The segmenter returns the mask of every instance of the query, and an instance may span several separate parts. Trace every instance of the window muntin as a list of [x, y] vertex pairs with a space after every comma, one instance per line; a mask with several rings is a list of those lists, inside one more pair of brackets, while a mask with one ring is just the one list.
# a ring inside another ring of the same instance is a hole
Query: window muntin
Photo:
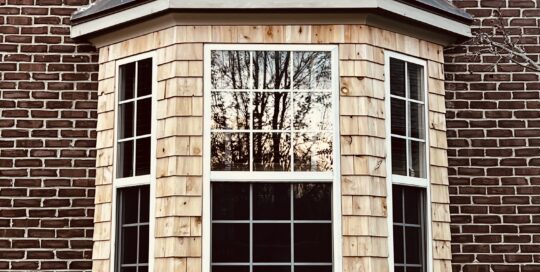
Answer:
[[249, 183], [213, 182], [211, 194], [212, 212], [212, 240], [211, 263], [213, 272], [228, 271], [261, 271], [294, 271], [332, 271], [332, 244], [331, 183]]
[[287, 172], [327, 172], [332, 171], [333, 158], [332, 143], [333, 128], [331, 51], [267, 51], [215, 50], [210, 53], [211, 59], [210, 79], [211, 88], [211, 171], [237, 171], [260, 172], [272, 171]]
[[152, 58], [142, 60], [122, 65], [119, 67], [120, 81], [119, 85], [118, 120], [118, 135], [117, 178], [123, 178], [150, 174], [151, 147], [152, 101]]
[[426, 157], [425, 102], [424, 67], [414, 63], [408, 62], [394, 58], [390, 58], [390, 82], [391, 128], [392, 164], [392, 174], [406, 176], [421, 178], [426, 178]]
[[150, 234], [149, 230], [150, 210], [150, 186], [146, 185], [144, 186], [139, 186], [122, 188], [118, 189], [117, 212], [117, 233], [116, 237], [117, 241], [116, 264], [117, 264], [116, 271], [123, 272], [148, 272], [149, 250], [149, 240]]
[[394, 185], [392, 194], [393, 202], [393, 218], [394, 262], [394, 272], [414, 272], [425, 271], [425, 263], [426, 259], [425, 247], [426, 243], [425, 239], [426, 235], [425, 230], [425, 189], [408, 186], [404, 186]]

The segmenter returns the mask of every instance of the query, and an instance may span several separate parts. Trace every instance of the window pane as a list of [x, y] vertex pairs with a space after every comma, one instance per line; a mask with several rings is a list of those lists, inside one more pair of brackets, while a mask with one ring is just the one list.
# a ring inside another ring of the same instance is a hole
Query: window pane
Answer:
[[332, 272], [332, 266], [295, 266], [294, 271], [297, 272]]
[[421, 257], [422, 237], [421, 232], [421, 228], [417, 227], [406, 227], [405, 230], [406, 242], [405, 240], [406, 246], [406, 258], [407, 264], [420, 264]]
[[150, 142], [150, 137], [144, 137], [146, 138], [137, 139], [136, 142], [136, 166], [135, 164], [136, 170], [136, 175], [146, 175], [150, 173], [150, 162], [151, 158], [150, 149], [151, 149]]
[[392, 173], [398, 175], [407, 175], [407, 161], [406, 140], [400, 138], [392, 137]]
[[395, 266], [394, 272], [405, 272], [405, 268], [401, 266]]
[[405, 94], [406, 87], [405, 89], [405, 62], [403, 61], [391, 58], [390, 61], [390, 88], [391, 94], [403, 97], [407, 96]]
[[422, 178], [426, 178], [426, 173], [425, 166], [426, 162], [425, 153], [426, 153], [425, 148], [425, 143], [412, 140], [410, 142], [410, 155], [409, 159], [411, 168], [410, 171], [409, 176]]
[[396, 223], [403, 223], [403, 187], [399, 186], [393, 186], [392, 202], [393, 204], [393, 222]]
[[248, 183], [212, 183], [212, 220], [249, 220], [249, 185]]
[[148, 186], [143, 186], [138, 188], [140, 188], [140, 222], [149, 222], [150, 202], [150, 193], [149, 191], [150, 187]]
[[403, 227], [394, 225], [393, 230], [394, 238], [393, 236], [394, 250], [394, 262], [398, 264], [403, 264], [404, 262], [404, 253], [405, 255], [404, 248], [404, 238]]
[[132, 227], [123, 227], [121, 236], [122, 238], [122, 256], [121, 260], [122, 264], [133, 264], [137, 263], [137, 242], [138, 238], [137, 225]]
[[406, 136], [406, 106], [405, 101], [400, 99], [392, 98], [391, 101], [391, 134]]
[[333, 159], [332, 134], [328, 133], [295, 133], [294, 162], [294, 171], [310, 171], [314, 172], [319, 171], [332, 171]]
[[131, 63], [120, 66], [121, 83], [120, 100], [120, 101], [130, 99], [134, 97], [135, 77], [135, 62]]
[[331, 93], [317, 93], [307, 92], [305, 93], [295, 93], [294, 96], [295, 101], [294, 116], [294, 125], [296, 130], [307, 130], [311, 131], [328, 130], [332, 130], [332, 116], [333, 118]]
[[294, 89], [330, 89], [332, 84], [331, 79], [331, 52], [294, 52]]
[[148, 95], [152, 93], [152, 59], [150, 58], [148, 59], [142, 60], [138, 62], [137, 83], [137, 97]]
[[290, 238], [291, 230], [291, 225], [287, 223], [281, 224], [266, 224], [261, 223], [257, 224], [253, 224], [253, 262], [290, 262], [291, 258], [291, 242]]
[[295, 262], [332, 262], [332, 224], [298, 223], [294, 225], [294, 242]]
[[139, 255], [139, 263], [148, 263], [149, 249], [149, 227], [148, 225], [144, 225], [139, 227], [139, 232], [140, 230], [139, 237], [139, 249], [138, 247]]
[[290, 63], [291, 59], [290, 52], [286, 51], [254, 51], [253, 70], [253, 85], [255, 89], [290, 89]]
[[249, 224], [232, 224], [212, 223], [212, 262], [249, 262]]
[[253, 109], [253, 129], [276, 130], [290, 129], [291, 125], [291, 93], [287, 92], [254, 92]]
[[124, 267], [120, 269], [122, 270], [120, 271], [125, 272], [137, 272], [137, 268], [135, 267]]
[[137, 136], [146, 135], [151, 133], [151, 121], [152, 111], [151, 98], [146, 98], [148, 99], [138, 100], [137, 103]]
[[407, 63], [407, 66], [409, 81], [410, 94], [409, 98], [417, 100], [422, 101], [424, 100], [424, 92], [423, 71], [423, 67], [419, 65], [411, 63]]
[[404, 201], [405, 223], [410, 224], [421, 224], [422, 198], [422, 193], [421, 189], [414, 188], [408, 187], [404, 187], [403, 191], [404, 195]]
[[244, 171], [249, 170], [249, 133], [214, 133], [211, 134], [211, 170], [218, 171]]
[[127, 224], [131, 224], [139, 222], [139, 187], [128, 187], [120, 190], [121, 207], [121, 217], [122, 215], [121, 223], [122, 225]]
[[250, 98], [248, 92], [232, 92], [216, 91], [211, 93], [212, 99], [211, 105], [212, 111], [212, 122], [211, 127], [214, 129], [249, 129], [249, 108]]
[[306, 183], [299, 183], [293, 185], [294, 203], [294, 220], [331, 220], [331, 184], [321, 183], [310, 184]]
[[424, 139], [425, 139], [425, 124], [424, 117], [425, 119], [424, 105], [412, 102], [409, 103], [410, 117], [410, 136], [415, 138]]
[[212, 272], [248, 272], [250, 271], [249, 266], [212, 266]]
[[133, 146], [134, 141], [132, 139], [131, 141], [121, 142], [118, 147], [119, 148], [118, 153], [119, 162], [118, 165], [118, 172], [117, 176], [120, 178], [125, 177], [129, 177], [133, 175], [133, 156], [134, 144]]
[[291, 136], [290, 133], [253, 133], [253, 149], [254, 171], [289, 171], [291, 166], [290, 163], [291, 158], [290, 147]]
[[248, 51], [212, 51], [211, 58], [211, 80], [213, 89], [248, 89], [249, 73], [249, 66], [250, 64]]
[[128, 103], [119, 105], [120, 109], [119, 115], [119, 138], [122, 139], [126, 138], [133, 137], [134, 131], [134, 102], [130, 102]]
[[253, 220], [290, 220], [291, 203], [290, 196], [291, 196], [290, 189], [290, 184], [278, 184], [274, 183], [258, 184], [254, 183], [253, 186]]
[[291, 267], [289, 266], [254, 266], [253, 268], [253, 272], [289, 272], [291, 271]]
[[144, 265], [143, 266], [139, 266], [138, 272], [148, 272], [148, 266]]

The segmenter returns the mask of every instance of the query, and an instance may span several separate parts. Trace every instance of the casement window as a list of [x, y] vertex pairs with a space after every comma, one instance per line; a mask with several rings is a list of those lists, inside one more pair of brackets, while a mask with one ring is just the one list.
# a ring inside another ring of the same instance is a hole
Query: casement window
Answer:
[[112, 243], [113, 260], [111, 264], [113, 271], [122, 272], [141, 272], [152, 271], [152, 260], [151, 256], [153, 240], [149, 238], [153, 228], [153, 208], [154, 174], [155, 146], [152, 142], [156, 140], [153, 135], [154, 127], [154, 101], [153, 92], [155, 77], [154, 59], [151, 54], [146, 54], [119, 61], [117, 68], [117, 97], [115, 133], [116, 137], [115, 156], [115, 178], [113, 182], [114, 193], [113, 198], [113, 231], [114, 243]]
[[205, 247], [210, 257], [207, 264], [208, 271], [219, 272], [233, 271], [238, 272], [308, 271], [312, 272], [337, 271], [336, 257], [339, 253], [340, 241], [334, 238], [339, 231], [335, 218], [339, 218], [339, 187], [333, 185], [336, 171], [337, 119], [336, 93], [337, 85], [336, 48], [332, 46], [268, 46], [210, 45], [206, 51], [206, 94], [208, 98], [207, 135], [207, 159], [205, 168], [209, 175], [207, 188], [212, 194], [204, 200], [204, 206], [210, 208], [210, 216], [207, 220]]
[[392, 212], [389, 216], [389, 228], [392, 232], [391, 238], [393, 250], [391, 252], [393, 263], [391, 264], [394, 272], [429, 272], [429, 215], [428, 209], [429, 197], [427, 134], [426, 120], [427, 116], [427, 96], [425, 72], [425, 63], [416, 59], [392, 53], [387, 53], [386, 61], [387, 87], [387, 109], [390, 113], [390, 119], [386, 121], [390, 136], [387, 146], [390, 151], [389, 158], [389, 181], [388, 189]]

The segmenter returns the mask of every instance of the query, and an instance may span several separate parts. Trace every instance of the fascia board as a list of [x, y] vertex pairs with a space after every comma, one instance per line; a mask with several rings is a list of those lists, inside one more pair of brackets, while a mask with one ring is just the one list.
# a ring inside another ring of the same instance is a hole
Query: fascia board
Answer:
[[467, 37], [472, 37], [469, 25], [452, 20], [442, 16], [395, 1], [389, 0], [332, 0], [330, 5], [327, 1], [313, 0], [295, 0], [292, 4], [290, 0], [272, 0], [274, 1], [262, 0], [227, 1], [219, 0], [156, 0], [137, 6], [72, 26], [71, 31], [71, 37], [76, 38], [88, 35], [112, 27], [171, 9], [182, 9], [186, 10], [193, 9], [223, 10], [242, 9], [323, 9], [380, 9], [448, 31], [448, 32]]

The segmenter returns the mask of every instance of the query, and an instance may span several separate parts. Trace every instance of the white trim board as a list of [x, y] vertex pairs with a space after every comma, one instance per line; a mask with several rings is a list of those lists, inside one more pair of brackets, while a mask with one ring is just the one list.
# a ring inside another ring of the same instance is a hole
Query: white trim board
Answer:
[[441, 29], [460, 36], [471, 37], [471, 30], [469, 25], [440, 15], [393, 0], [334, 0], [330, 2], [318, 0], [276, 0], [272, 1], [262, 0], [237, 0], [233, 1], [211, 0], [199, 0], [195, 1], [175, 0], [156, 0], [87, 21], [82, 22], [71, 27], [71, 38], [77, 38], [97, 33], [97, 32], [139, 19], [144, 17], [151, 16], [170, 10], [188, 11], [196, 9], [205, 10], [217, 10], [225, 12], [232, 10], [278, 10], [282, 9], [309, 10], [323, 10], [327, 11], [340, 9], [357, 11], [379, 9]]

